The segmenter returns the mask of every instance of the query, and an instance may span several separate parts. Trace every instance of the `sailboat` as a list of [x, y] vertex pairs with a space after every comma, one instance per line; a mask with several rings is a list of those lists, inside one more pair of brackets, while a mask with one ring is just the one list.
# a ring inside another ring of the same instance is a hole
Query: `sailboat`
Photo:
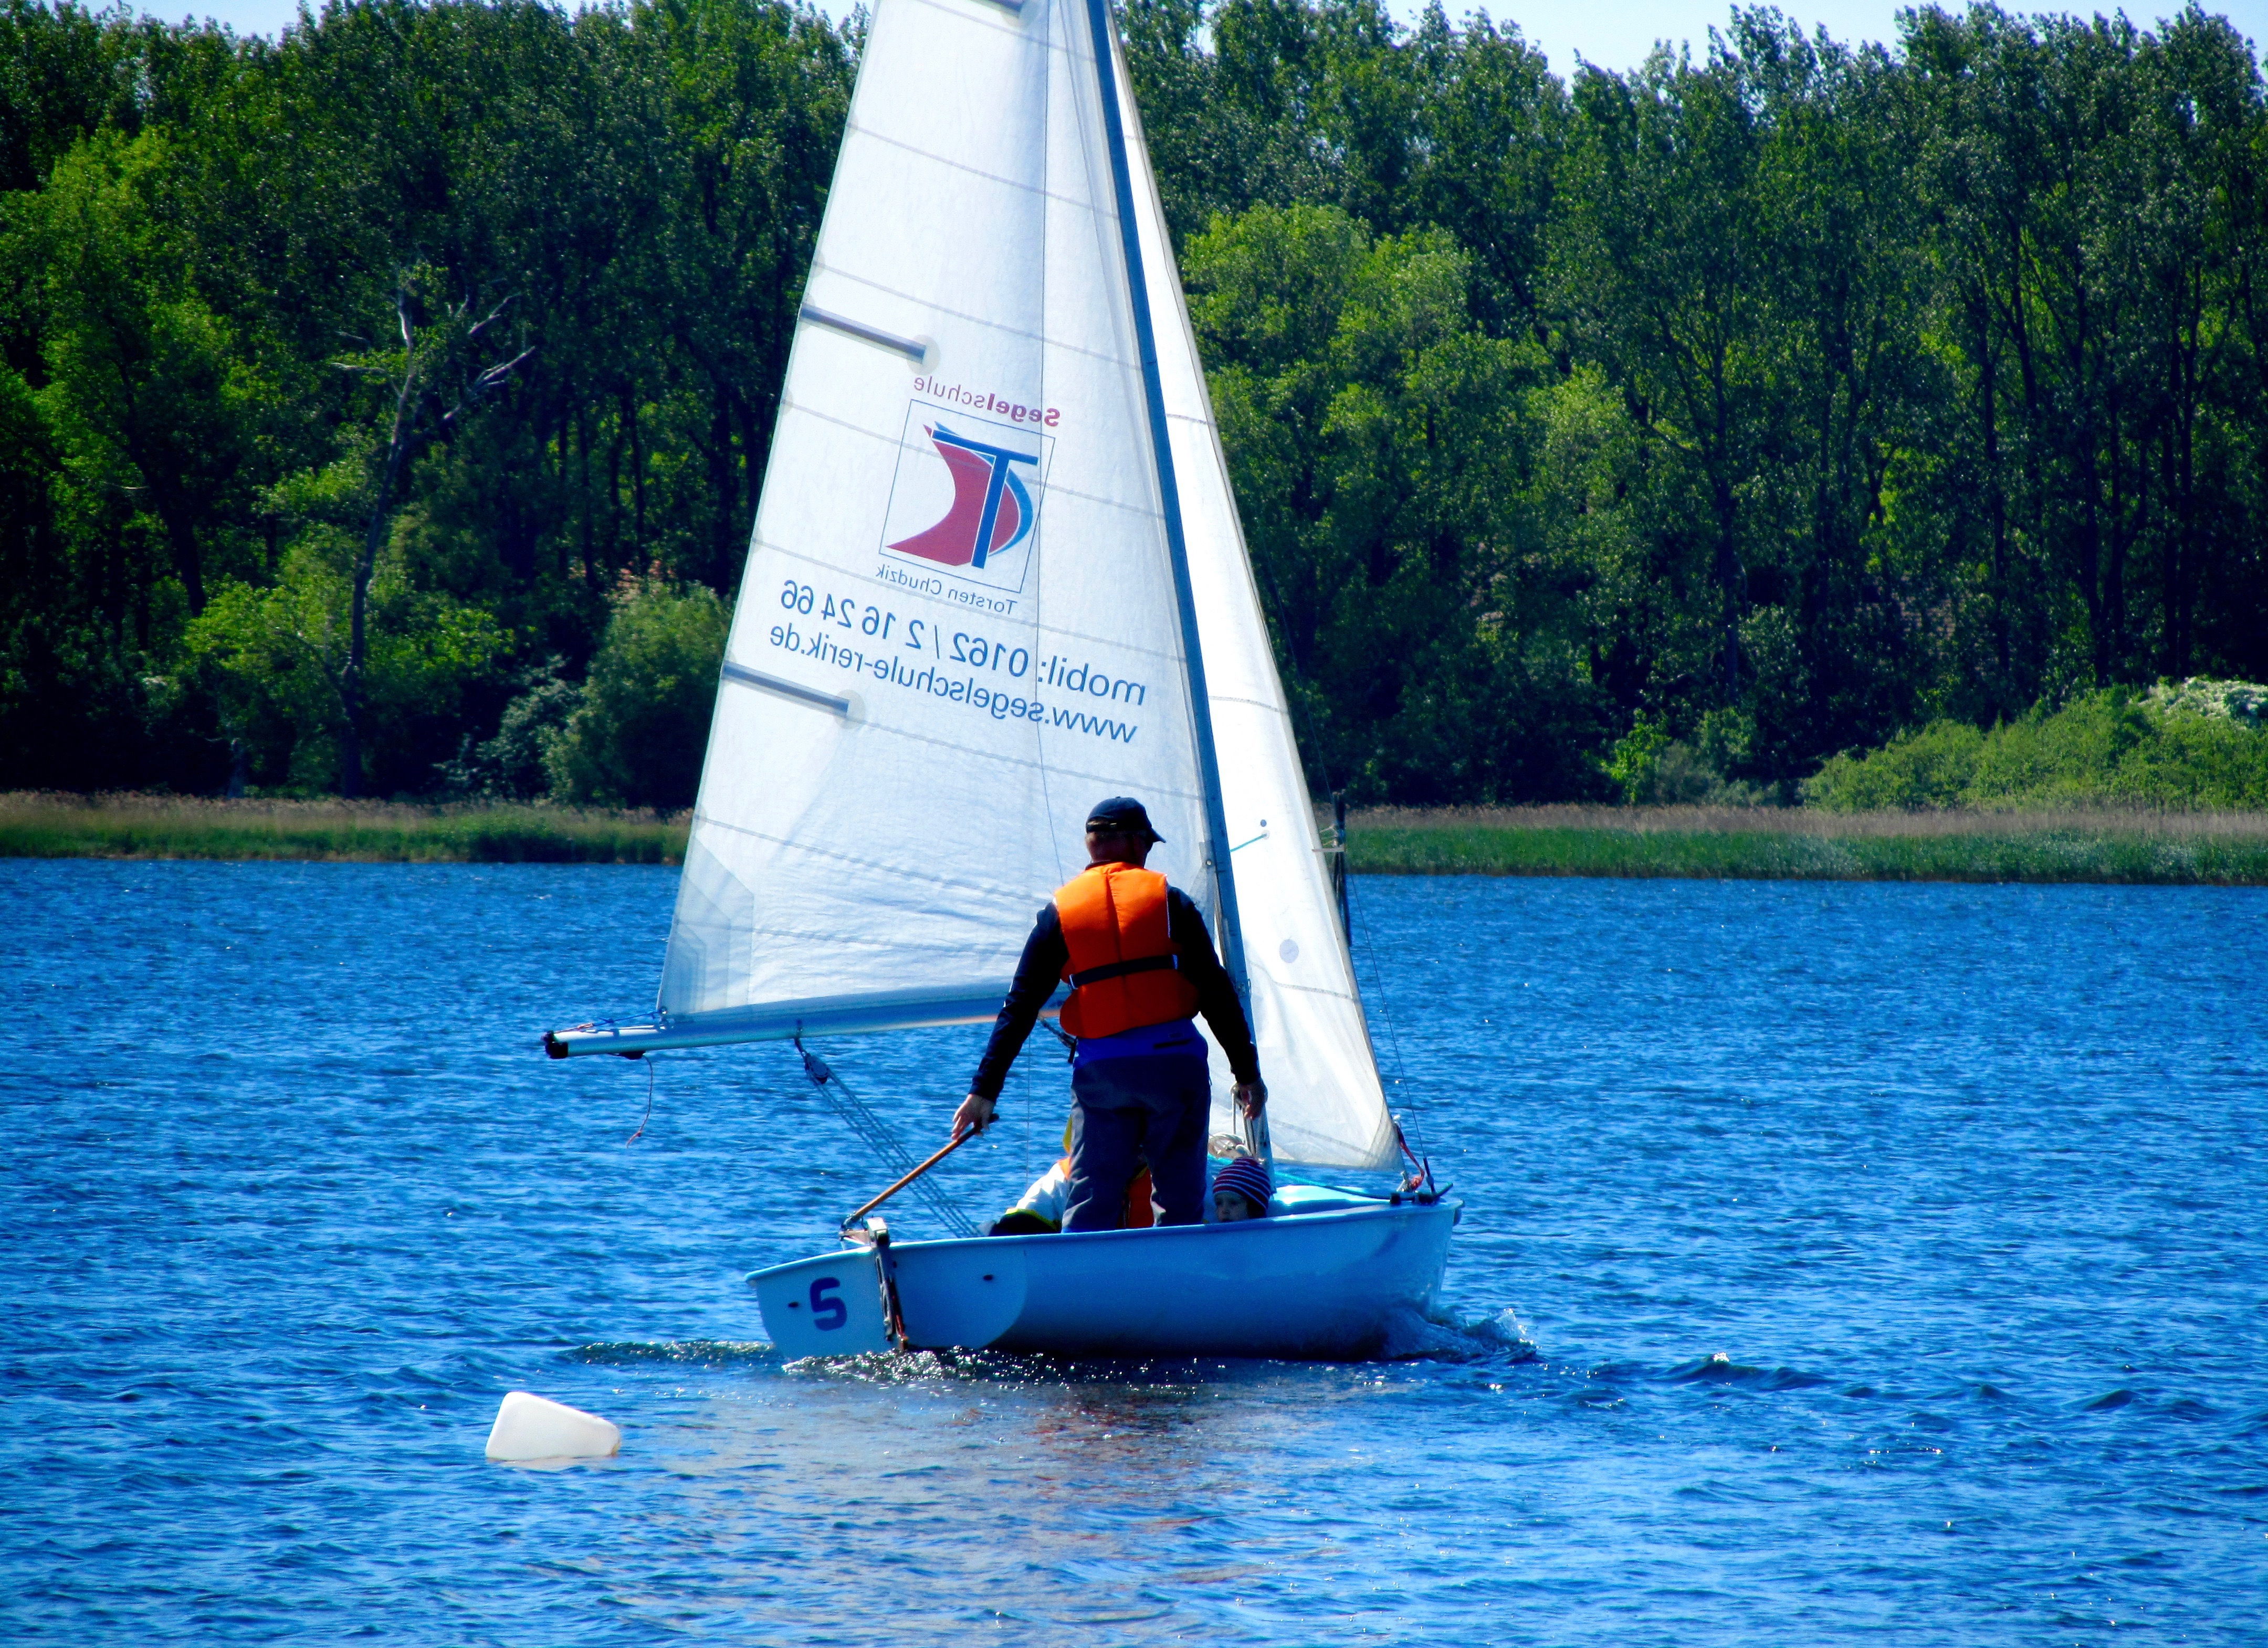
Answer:
[[[614, 1055], [990, 1021], [1041, 902], [1084, 865], [1083, 819], [1100, 796], [1139, 796], [1167, 842], [1152, 860], [1202, 909], [1251, 1018], [1270, 1093], [1265, 1144], [1285, 1184], [1266, 1219], [1101, 1232], [894, 1241], [884, 1220], [846, 1232], [847, 1245], [753, 1276], [767, 1334], [790, 1357], [944, 1347], [1108, 1356], [1368, 1357], [1439, 1289], [1458, 1209], [1419, 1173], [1378, 1195], [1312, 1182], [1396, 1167], [1407, 1148], [1386, 1102], [1118, 40], [1105, 0], [879, 0], [800, 314], [726, 658], [652, 1019], [551, 1032], [551, 1056]], [[1216, 1047], [1213, 1132], [1238, 1125]]]

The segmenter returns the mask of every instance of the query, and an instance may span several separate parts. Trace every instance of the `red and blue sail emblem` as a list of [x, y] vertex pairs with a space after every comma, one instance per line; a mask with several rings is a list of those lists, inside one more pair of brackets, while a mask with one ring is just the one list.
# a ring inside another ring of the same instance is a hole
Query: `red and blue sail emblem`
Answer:
[[925, 432], [953, 476], [954, 500], [945, 517], [921, 533], [888, 545], [890, 549], [955, 567], [983, 568], [993, 555], [1019, 546], [1030, 532], [1035, 516], [1030, 492], [1014, 470], [1018, 464], [1037, 467], [1039, 453], [992, 445], [955, 433], [940, 422], [925, 427]]
[[1036, 548], [1043, 485], [1052, 438], [1040, 428], [990, 419], [968, 410], [917, 400], [909, 406], [880, 546], [882, 555], [906, 570], [887, 573], [892, 581], [942, 592], [946, 578], [992, 597], [1012, 597], [1022, 589]]

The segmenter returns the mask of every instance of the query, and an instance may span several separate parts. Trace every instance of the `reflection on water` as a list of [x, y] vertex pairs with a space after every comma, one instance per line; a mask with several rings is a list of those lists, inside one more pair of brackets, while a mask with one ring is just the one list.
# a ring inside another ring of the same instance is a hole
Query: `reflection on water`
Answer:
[[[1263, 1609], [1281, 1593], [1285, 1567], [1323, 1558], [1332, 1541], [1301, 1529], [1270, 1527], [1279, 1495], [1254, 1468], [1313, 1446], [1320, 1400], [1379, 1379], [1220, 1364], [1148, 1379], [1129, 1369], [1054, 1368], [1002, 1358], [915, 1357], [792, 1365], [767, 1388], [706, 1396], [640, 1448], [675, 1479], [666, 1510], [645, 1516], [630, 1538], [639, 1567], [667, 1566], [704, 1590], [725, 1593], [737, 1619], [790, 1632], [831, 1589], [873, 1600], [899, 1629], [954, 1635], [977, 1619], [1130, 1626], [1213, 1607]], [[659, 1594], [623, 1600], [633, 1608], [673, 1607]]]
[[[0, 1189], [18, 1283], [0, 1300], [0, 1637], [13, 1641], [502, 1643], [1353, 1643], [1883, 1641], [2029, 1644], [2144, 1627], [2194, 1643], [2257, 1640], [2259, 1482], [2268, 1481], [2268, 1324], [2258, 1311], [2268, 1007], [2256, 970], [2268, 897], [2231, 891], [1413, 880], [1358, 883], [1373, 1011], [1427, 1148], [1469, 1202], [1438, 1319], [1406, 1322], [1373, 1365], [1094, 1364], [971, 1354], [784, 1363], [765, 1345], [746, 1272], [811, 1250], [880, 1180], [776, 1047], [657, 1060], [652, 1121], [634, 1145], [649, 1070], [606, 1060], [554, 1066], [533, 1045], [541, 1026], [634, 1005], [652, 991], [672, 878], [653, 869], [0, 864], [0, 978], [18, 1014], [0, 1083], [14, 1153]], [[914, 1137], [943, 1128], [983, 1036], [972, 1030], [842, 1041], [828, 1055]], [[1003, 1125], [940, 1170], [971, 1208], [1000, 1206], [1059, 1148], [1062, 1067], [1032, 1059], [1010, 1086]], [[548, 1472], [487, 1465], [480, 1446], [503, 1390], [531, 1387], [622, 1423], [623, 1453]]]

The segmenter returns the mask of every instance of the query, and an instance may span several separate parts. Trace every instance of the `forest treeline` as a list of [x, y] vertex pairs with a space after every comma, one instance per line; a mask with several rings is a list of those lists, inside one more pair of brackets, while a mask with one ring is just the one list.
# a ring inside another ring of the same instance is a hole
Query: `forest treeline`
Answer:
[[[2268, 107], [2254, 54], [2226, 21], [2193, 8], [2160, 24], [1918, 10], [1888, 48], [1808, 38], [1771, 10], [1735, 11], [1704, 51], [1556, 77], [1509, 22], [1394, 24], [1372, 0], [1127, 0], [1121, 18], [1276, 644], [1316, 787], [1405, 802], [1612, 798], [1664, 750], [1725, 791], [1789, 798], [1832, 757], [1936, 722], [1984, 727], [2160, 679], [2268, 674]], [[76, 7], [0, 0], [0, 786], [530, 796], [674, 806], [688, 798], [796, 307], [857, 66], [858, 32], [763, 0], [661, 0], [567, 13], [529, 4], [335, 4], [273, 42]]]

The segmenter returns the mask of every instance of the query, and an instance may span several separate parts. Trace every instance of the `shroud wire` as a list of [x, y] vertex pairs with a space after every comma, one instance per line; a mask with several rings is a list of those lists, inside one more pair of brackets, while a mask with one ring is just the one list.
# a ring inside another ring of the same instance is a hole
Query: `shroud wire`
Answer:
[[[858, 1097], [827, 1063], [804, 1047], [799, 1035], [793, 1044], [802, 1060], [806, 1076], [835, 1114], [888, 1167], [894, 1179], [902, 1177], [917, 1166], [917, 1160], [875, 1112]], [[972, 1237], [977, 1234], [976, 1226], [951, 1196], [925, 1175], [909, 1188], [957, 1237]]]

